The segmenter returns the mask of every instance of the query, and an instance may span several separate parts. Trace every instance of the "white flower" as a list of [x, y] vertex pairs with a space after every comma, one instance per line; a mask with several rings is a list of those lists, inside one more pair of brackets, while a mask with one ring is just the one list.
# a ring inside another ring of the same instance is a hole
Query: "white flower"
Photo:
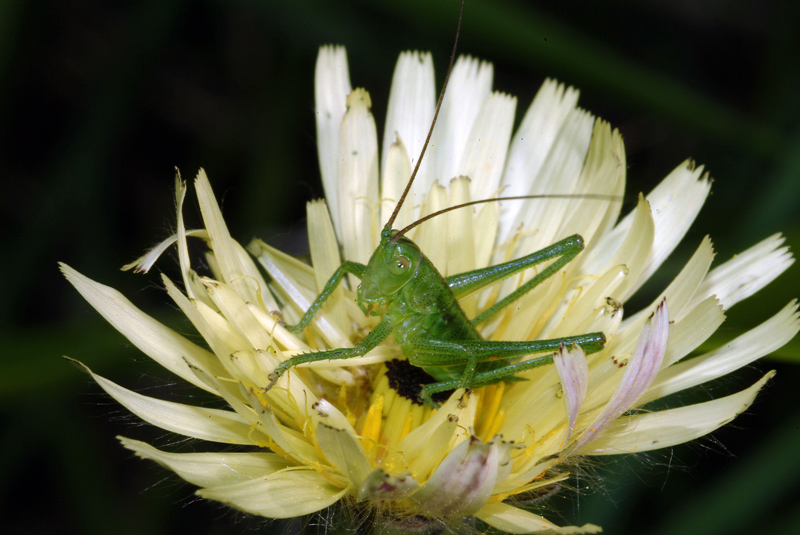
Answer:
[[[437, 412], [405, 398], [389, 386], [386, 361], [403, 356], [395, 345], [383, 344], [362, 358], [294, 367], [267, 393], [268, 376], [278, 364], [296, 353], [353, 346], [371, 330], [378, 318], [364, 316], [347, 286], [337, 290], [301, 338], [288, 332], [273, 312], [296, 322], [344, 259], [364, 263], [378, 244], [379, 235], [416, 162], [435, 107], [433, 66], [429, 54], [403, 53], [395, 71], [381, 151], [367, 91], [351, 88], [344, 49], [323, 47], [315, 71], [320, 165], [329, 204], [309, 202], [308, 223], [313, 268], [256, 240], [245, 251], [229, 234], [204, 171], [195, 182], [206, 229], [185, 231], [181, 212], [186, 186], [177, 180], [178, 232], [136, 264], [145, 271], [167, 247], [177, 243], [183, 290], [163, 276], [166, 291], [207, 342], [203, 348], [147, 316], [118, 293], [62, 265], [66, 277], [97, 310], [137, 347], [178, 376], [223, 399], [230, 408], [221, 410], [163, 401], [139, 394], [92, 374], [105, 391], [147, 422], [184, 436], [250, 448], [230, 453], [168, 453], [127, 437], [120, 440], [141, 457], [156, 460], [199, 488], [199, 495], [263, 517], [286, 518], [318, 511], [341, 500], [371, 503], [390, 521], [421, 517], [446, 522], [470, 515], [509, 533], [598, 531], [597, 526], [562, 527], [503, 501], [508, 497], [553, 486], [570, 475], [561, 467], [580, 456], [639, 452], [678, 444], [708, 434], [746, 409], [773, 372], [742, 392], [704, 403], [656, 412], [634, 411], [652, 400], [713, 380], [770, 353], [791, 339], [800, 327], [794, 301], [758, 327], [714, 351], [687, 359], [724, 321], [724, 311], [767, 284], [793, 262], [780, 236], [773, 236], [709, 272], [714, 253], [707, 237], [674, 281], [646, 308], [624, 318], [623, 305], [672, 252], [701, 208], [711, 186], [701, 167], [683, 162], [627, 216], [618, 222], [626, 170], [623, 140], [608, 124], [577, 108], [578, 92], [547, 80], [512, 137], [515, 98], [492, 91], [492, 65], [467, 58], [457, 61], [428, 154], [395, 228], [447, 206], [498, 195], [569, 194], [573, 197], [491, 203], [442, 215], [417, 227], [409, 234], [445, 276], [520, 257], [578, 232], [587, 248], [562, 269], [479, 329], [490, 340], [532, 340], [602, 331], [609, 340], [602, 351], [587, 355], [578, 347], [559, 349], [552, 365], [519, 373], [527, 381], [501, 382], [472, 392], [457, 389]], [[460, 300], [471, 318], [533, 276], [532, 270]], [[202, 276], [191, 267], [186, 241], [190, 235], [207, 241], [209, 274]], [[582, 194], [606, 194], [605, 201]], [[269, 276], [268, 283], [253, 258]]]

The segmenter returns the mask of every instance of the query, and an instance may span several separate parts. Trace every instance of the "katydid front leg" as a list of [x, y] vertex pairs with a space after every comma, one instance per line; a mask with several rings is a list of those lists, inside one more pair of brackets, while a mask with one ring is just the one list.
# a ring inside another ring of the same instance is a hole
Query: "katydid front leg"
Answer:
[[326, 284], [319, 295], [305, 313], [301, 320], [295, 325], [286, 325], [286, 329], [295, 334], [299, 333], [309, 325], [313, 318], [336, 289], [345, 275], [345, 274], [350, 273], [361, 279], [367, 266], [354, 262], [346, 261], [337, 269]]
[[326, 360], [331, 360], [346, 359], [363, 356], [378, 345], [391, 334], [393, 327], [392, 323], [388, 318], [384, 318], [365, 338], [352, 348], [343, 348], [302, 354], [296, 355], [281, 363], [276, 368], [268, 377], [270, 383], [265, 387], [264, 391], [271, 389], [282, 375], [289, 369], [297, 365], [301, 364]]

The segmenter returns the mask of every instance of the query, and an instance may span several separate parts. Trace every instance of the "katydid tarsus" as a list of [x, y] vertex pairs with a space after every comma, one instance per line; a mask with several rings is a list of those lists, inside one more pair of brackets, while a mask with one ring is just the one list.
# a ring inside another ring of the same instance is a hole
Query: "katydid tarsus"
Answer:
[[[448, 211], [480, 203], [514, 199], [551, 197], [574, 198], [570, 195], [541, 195], [485, 199], [449, 208], [423, 218], [398, 232], [392, 226], [415, 178], [431, 137], [447, 86], [455, 55], [455, 44], [428, 135], [407, 185], [381, 235], [380, 243], [366, 265], [347, 260], [338, 268], [299, 322], [287, 329], [297, 334], [308, 326], [348, 272], [361, 280], [357, 290], [357, 304], [365, 314], [382, 315], [381, 320], [367, 336], [351, 348], [342, 348], [296, 355], [281, 363], [270, 375], [269, 390], [286, 371], [299, 364], [328, 360], [362, 357], [392, 334], [410, 364], [423, 368], [436, 382], [422, 386], [419, 400], [428, 405], [437, 406], [431, 394], [462, 388], [476, 388], [503, 381], [520, 380], [514, 374], [553, 362], [553, 352], [563, 345], [579, 345], [587, 354], [599, 351], [605, 343], [604, 333], [598, 332], [547, 340], [521, 341], [490, 341], [483, 338], [476, 327], [499, 312], [569, 263], [585, 247], [581, 236], [573, 235], [543, 249], [516, 260], [444, 278], [414, 242], [405, 236], [410, 229], [428, 219]], [[548, 266], [525, 283], [474, 318], [469, 319], [459, 304], [458, 297], [499, 281], [541, 263], [553, 260]], [[549, 352], [549, 354], [525, 360], [517, 360], [524, 356]], [[605, 195], [579, 195], [583, 198], [610, 199]], [[461, 20], [455, 36], [457, 43]]]

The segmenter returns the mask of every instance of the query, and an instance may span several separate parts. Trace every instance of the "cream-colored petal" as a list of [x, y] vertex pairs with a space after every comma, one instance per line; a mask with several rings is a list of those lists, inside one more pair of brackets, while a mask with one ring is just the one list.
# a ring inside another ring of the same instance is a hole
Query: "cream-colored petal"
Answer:
[[101, 388], [126, 408], [144, 420], [165, 430], [200, 439], [231, 444], [252, 444], [253, 431], [247, 421], [233, 411], [204, 408], [150, 398], [124, 388], [111, 381], [93, 373], [88, 367], [76, 361], [71, 361], [91, 375]]
[[67, 265], [62, 263], [60, 267], [66, 278], [99, 313], [134, 345], [148, 356], [175, 374], [200, 388], [212, 391], [190, 371], [184, 359], [188, 359], [200, 367], [219, 374], [223, 371], [213, 354], [195, 344], [142, 312], [120, 293], [114, 289], [91, 280]]
[[707, 173], [703, 175], [703, 166], [695, 167], [694, 162], [686, 161], [669, 174], [647, 197], [652, 212], [656, 230], [652, 254], [648, 260], [636, 284], [631, 289], [631, 294], [637, 290], [658, 268], [671, 253], [686, 233], [702, 207], [710, 191], [711, 183]]
[[630, 220], [627, 225], [618, 225], [614, 230], [592, 242], [582, 254], [581, 260], [584, 272], [592, 274], [604, 273], [618, 265], [625, 265], [627, 270], [625, 279], [616, 290], [613, 297], [620, 302], [624, 303], [632, 288], [637, 282], [652, 251], [655, 233], [655, 227], [650, 208], [646, 200], [640, 195], [638, 205], [629, 216]]
[[662, 368], [669, 366], [679, 361], [704, 342], [721, 326], [725, 319], [725, 315], [718, 301], [712, 296], [701, 302], [679, 320], [673, 321], [670, 333], [670, 341], [668, 345]]
[[[570, 213], [570, 207], [576, 199], [564, 198], [547, 198], [548, 195], [570, 195], [580, 191], [579, 182], [592, 137], [594, 117], [585, 111], [576, 109], [564, 121], [556, 141], [551, 148], [544, 163], [535, 178], [530, 180], [529, 195], [543, 195], [544, 198], [521, 201], [524, 205], [516, 220], [511, 223], [512, 228], [524, 227], [526, 233], [516, 246], [516, 255], [521, 256], [548, 246], [560, 239], [565, 238], [569, 235], [557, 235], [562, 224]], [[519, 201], [509, 201], [505, 204]]]
[[417, 192], [427, 192], [436, 180], [443, 186], [460, 174], [459, 169], [466, 150], [466, 144], [479, 111], [490, 94], [493, 76], [493, 65], [465, 56], [457, 58], [451, 74], [447, 92], [443, 101], [436, 127], [433, 134], [427, 158], [431, 159], [431, 167], [427, 177], [428, 181], [419, 183]]
[[474, 515], [491, 526], [508, 533], [521, 534], [543, 532], [565, 534], [592, 533], [598, 533], [603, 530], [597, 526], [587, 524], [581, 527], [569, 526], [561, 528], [542, 517], [501, 502], [487, 505]]
[[[337, 229], [337, 234], [342, 242], [344, 258], [350, 261], [366, 263], [377, 245], [374, 219], [379, 200], [378, 195], [379, 170], [378, 165], [378, 146], [375, 122], [370, 110], [371, 102], [369, 94], [364, 89], [354, 89], [347, 98], [347, 109], [339, 131], [338, 172], [338, 197], [340, 225]], [[356, 281], [353, 277], [350, 284], [357, 285]]]
[[320, 48], [315, 71], [315, 109], [317, 136], [317, 143], [321, 175], [326, 197], [335, 227], [340, 230], [337, 180], [338, 170], [339, 128], [346, 111], [346, 100], [351, 91], [347, 55], [343, 46], [324, 46]]
[[752, 295], [774, 279], [795, 262], [787, 247], [782, 246], [785, 240], [780, 234], [775, 234], [752, 247], [709, 272], [695, 296], [695, 301], [701, 300], [710, 295], [715, 295], [726, 310], [743, 299]]
[[[317, 295], [314, 274], [311, 268], [296, 259], [269, 246], [260, 240], [253, 240], [248, 247], [250, 251], [258, 260], [272, 279], [272, 286], [285, 302], [291, 303], [295, 309], [286, 306], [283, 310], [290, 322], [298, 322], [302, 314], [310, 307]], [[324, 313], [316, 315], [313, 323], [325, 340], [329, 347], [334, 348], [353, 346], [347, 336]]]
[[[410, 471], [417, 481], [424, 481], [451, 449], [456, 444], [468, 438], [467, 429], [473, 426], [477, 404], [476, 396], [466, 393], [462, 390], [456, 390], [450, 398], [429, 420], [410, 432], [397, 445], [396, 451], [389, 451], [389, 461], [391, 466], [401, 466]], [[400, 459], [395, 459], [393, 455], [399, 455]]]
[[643, 398], [645, 402], [663, 397], [669, 394], [716, 379], [748, 364], [778, 349], [790, 341], [800, 329], [800, 318], [798, 314], [796, 301], [792, 301], [778, 313], [760, 325], [715, 350], [698, 357], [674, 364], [661, 372]]
[[[530, 194], [529, 188], [540, 171], [552, 148], [559, 140], [563, 124], [576, 108], [579, 95], [578, 91], [548, 79], [538, 91], [519, 128], [513, 136], [502, 180], [503, 188], [502, 196], [516, 196]], [[517, 215], [521, 212], [529, 212], [525, 202], [520, 201], [501, 202], [500, 227], [497, 238], [497, 244], [505, 242], [516, 228]]]
[[[406, 149], [411, 169], [416, 165], [432, 121], [436, 104], [436, 97], [433, 62], [431, 53], [409, 52], [400, 54], [394, 71], [387, 109], [386, 121], [383, 136], [381, 163], [382, 177], [387, 175], [390, 149], [399, 138]], [[424, 158], [418, 173], [420, 187], [428, 181], [426, 177], [430, 165], [429, 158]], [[427, 191], [414, 187], [413, 190], [421, 194]], [[414, 205], [413, 197], [405, 201]], [[402, 179], [407, 182], [411, 172]], [[386, 214], [382, 222], [389, 218]], [[403, 226], [395, 225], [395, 229]], [[395, 202], [399, 197], [394, 197]]]
[[270, 518], [290, 518], [309, 514], [325, 508], [336, 502], [347, 493], [348, 488], [338, 488], [313, 469], [299, 469], [297, 470], [287, 470], [257, 479], [231, 485], [210, 487], [198, 490], [197, 493], [200, 497], [217, 501], [246, 512]]
[[[174, 244], [179, 242], [180, 234], [173, 234], [163, 240], [158, 244], [149, 250], [142, 256], [130, 263], [125, 265], [120, 269], [123, 271], [133, 270], [136, 273], [148, 273], [152, 268], [157, 260]], [[205, 229], [184, 231], [185, 236], [197, 237], [206, 240], [210, 239], [208, 233]]]
[[[321, 293], [335, 271], [339, 268], [342, 263], [339, 252], [339, 246], [325, 201], [310, 201], [307, 205], [307, 212], [309, 248], [317, 286], [317, 292]], [[341, 285], [328, 299], [321, 312], [327, 315], [340, 332], [346, 332], [347, 324], [346, 310], [343, 301], [343, 289]]]
[[674, 409], [622, 418], [612, 425], [600, 436], [595, 439], [582, 453], [594, 455], [608, 455], [646, 451], [657, 449], [691, 441], [705, 435], [730, 422], [749, 407], [760, 389], [776, 373], [772, 370], [751, 387], [736, 394], [711, 401]]
[[497, 195], [508, 151], [514, 120], [517, 98], [502, 93], [494, 92], [488, 96], [475, 119], [463, 154], [461, 165], [457, 168], [458, 174], [469, 177], [471, 181], [471, 197], [477, 200]]
[[124, 446], [133, 451], [139, 457], [155, 461], [173, 471], [186, 481], [201, 487], [233, 484], [268, 475], [288, 467], [290, 463], [278, 455], [270, 452], [229, 453], [174, 453], [162, 451], [144, 442], [123, 437], [117, 437]]
[[340, 473], [351, 481], [354, 487], [359, 488], [372, 471], [363, 446], [361, 442], [357, 437], [354, 430], [345, 417], [332, 404], [321, 398], [313, 408], [316, 427], [318, 444], [328, 460]]
[[[396, 137], [389, 146], [385, 157], [383, 170], [381, 176], [381, 201], [380, 222], [381, 228], [388, 222], [412, 174], [411, 160], [406, 147], [402, 139]], [[422, 194], [415, 198], [415, 188], [413, 188], [404, 202], [392, 226], [397, 229], [401, 229], [415, 221], [415, 215], [418, 211]]]
[[256, 268], [249, 259], [242, 261], [247, 257], [240, 252], [241, 246], [232, 239], [228, 230], [204, 169], [200, 169], [195, 181], [198, 200], [206, 228], [211, 238], [211, 245], [217, 265], [222, 276], [222, 280], [231, 286], [244, 300], [256, 303], [260, 302], [259, 294], [268, 290], [258, 287], [260, 275], [255, 279], [252, 275]]
[[[692, 257], [679, 274], [659, 296], [653, 300], [651, 305], [626, 318], [623, 322], [617, 337], [620, 341], [617, 346], [618, 352], [624, 353], [632, 350], [637, 336], [651, 312], [665, 298], [669, 300], [671, 315], [673, 308], [677, 310], [673, 320], [679, 321], [692, 308], [687, 306], [692, 299], [706, 274], [714, 256], [713, 248], [709, 238], [705, 237]], [[632, 279], [628, 288], [631, 289], [639, 283]], [[630, 294], [630, 290], [624, 294], [625, 298]]]

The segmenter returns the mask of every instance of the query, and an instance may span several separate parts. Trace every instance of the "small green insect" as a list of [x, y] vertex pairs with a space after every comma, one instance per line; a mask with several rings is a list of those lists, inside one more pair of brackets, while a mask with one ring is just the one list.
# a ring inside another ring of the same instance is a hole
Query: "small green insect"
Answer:
[[[573, 235], [539, 251], [509, 262], [444, 278], [414, 242], [405, 236], [410, 229], [431, 218], [452, 210], [480, 203], [514, 199], [552, 197], [575, 197], [567, 195], [524, 196], [489, 199], [462, 204], [429, 215], [398, 231], [392, 226], [415, 178], [435, 125], [455, 56], [455, 47], [428, 135], [415, 168], [393, 214], [382, 231], [380, 243], [367, 265], [346, 261], [338, 268], [298, 324], [286, 327], [297, 334], [307, 327], [348, 272], [362, 280], [357, 289], [357, 303], [365, 314], [382, 315], [381, 322], [353, 348], [342, 348], [297, 355], [281, 363], [269, 376], [270, 382], [264, 390], [269, 390], [286, 371], [299, 364], [363, 356], [392, 334], [410, 364], [424, 369], [435, 381], [422, 387], [419, 399], [425, 404], [438, 407], [431, 395], [459, 388], [477, 388], [503, 381], [522, 380], [514, 374], [553, 362], [553, 354], [519, 361], [521, 356], [555, 351], [561, 345], [582, 347], [587, 354], [599, 351], [606, 342], [604, 334], [599, 332], [548, 340], [522, 341], [489, 341], [484, 339], [475, 327], [490, 318], [557, 272], [580, 253], [584, 246], [582, 236]], [[548, 260], [554, 260], [550, 265], [513, 292], [474, 318], [468, 319], [457, 298]], [[581, 195], [585, 198], [609, 199], [602, 195]]]

